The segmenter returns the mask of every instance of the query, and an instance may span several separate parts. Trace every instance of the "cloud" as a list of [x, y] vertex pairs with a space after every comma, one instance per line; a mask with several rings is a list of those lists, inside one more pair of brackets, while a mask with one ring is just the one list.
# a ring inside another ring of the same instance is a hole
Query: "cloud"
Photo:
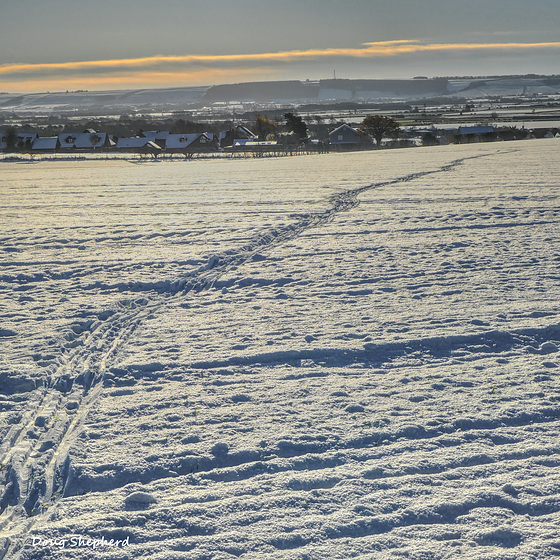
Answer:
[[241, 81], [251, 81], [257, 73], [265, 80], [279, 79], [271, 68], [258, 68], [242, 69], [237, 68], [227, 69], [204, 69], [189, 71], [161, 72], [133, 72], [98, 74], [70, 77], [64, 79], [46, 77], [32, 81], [2, 80], [0, 88], [4, 91], [9, 90], [22, 93], [27, 92], [77, 90], [116, 90], [142, 88], [173, 87], [180, 85], [210, 85], [214, 84]]
[[108, 84], [121, 80], [130, 83], [148, 83], [150, 75], [157, 85], [162, 83], [164, 75], [166, 81], [193, 79], [199, 84], [215, 83], [217, 78], [240, 74], [246, 75], [251, 70], [260, 76], [264, 71], [274, 72], [275, 67], [320, 61], [363, 60], [396, 57], [404, 58], [408, 55], [440, 53], [449, 56], [467, 53], [484, 53], [490, 55], [533, 53], [545, 51], [560, 52], [560, 42], [522, 43], [518, 42], [486, 43], [423, 43], [415, 39], [401, 40], [365, 43], [358, 47], [350, 48], [329, 48], [241, 54], [209, 55], [157, 56], [138, 58], [51, 63], [24, 63], [0, 65], [0, 81], [14, 84], [56, 82], [62, 84], [67, 80], [75, 84], [78, 80]]

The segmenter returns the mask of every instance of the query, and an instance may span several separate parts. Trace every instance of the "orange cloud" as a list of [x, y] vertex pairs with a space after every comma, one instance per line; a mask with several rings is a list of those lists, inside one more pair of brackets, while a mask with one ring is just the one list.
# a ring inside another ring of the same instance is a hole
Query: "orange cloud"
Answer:
[[259, 71], [274, 72], [273, 68], [281, 64], [343, 59], [369, 59], [400, 56], [418, 53], [456, 53], [476, 51], [494, 53], [545, 50], [560, 50], [560, 42], [524, 43], [441, 43], [424, 44], [414, 39], [366, 43], [356, 48], [330, 48], [261, 53], [214, 55], [155, 56], [151, 57], [54, 63], [22, 64], [10, 64], [0, 65], [0, 79], [7, 84], [15, 85], [33, 82], [37, 84], [58, 83], [74, 83], [86, 87], [87, 83], [112, 84], [124, 81], [128, 84], [139, 83], [151, 83], [160, 84], [169, 79], [169, 83], [186, 80], [200, 84], [215, 83], [216, 79]]
[[159, 87], [175, 87], [179, 84], [184, 85], [209, 85], [231, 81], [250, 81], [257, 74], [271, 80], [276, 78], [274, 70], [259, 67], [247, 69], [203, 69], [198, 71], [156, 72], [127, 72], [107, 75], [99, 74], [64, 79], [56, 78], [44, 78], [32, 81], [19, 82], [15, 81], [2, 81], [1, 89], [21, 92], [56, 91], [72, 90], [121, 89]]

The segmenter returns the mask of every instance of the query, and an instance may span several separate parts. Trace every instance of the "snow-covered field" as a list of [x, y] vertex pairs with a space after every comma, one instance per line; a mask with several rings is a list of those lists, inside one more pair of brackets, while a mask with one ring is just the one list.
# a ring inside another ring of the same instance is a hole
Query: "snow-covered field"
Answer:
[[560, 242], [560, 141], [548, 140], [257, 160], [142, 163], [86, 161], [0, 164], [1, 247], [0, 252], [0, 558], [213, 560], [242, 559], [548, 559], [560, 555]]

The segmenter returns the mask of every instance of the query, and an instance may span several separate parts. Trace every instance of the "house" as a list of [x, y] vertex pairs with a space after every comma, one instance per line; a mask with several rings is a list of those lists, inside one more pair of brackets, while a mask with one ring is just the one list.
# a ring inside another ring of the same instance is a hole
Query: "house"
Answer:
[[484, 126], [481, 125], [477, 126], [460, 126], [458, 129], [458, 133], [455, 138], [455, 141], [460, 143], [479, 142], [483, 140], [488, 141], [496, 138], [495, 130], [493, 126]]
[[268, 141], [262, 141], [251, 139], [235, 139], [233, 145], [234, 146], [227, 146], [224, 150], [233, 151], [231, 150], [242, 151], [259, 151], [263, 152], [265, 151], [269, 151], [277, 147], [278, 143], [279, 142], [270, 140]]
[[219, 133], [218, 140], [220, 146], [223, 147], [233, 146], [243, 140], [258, 141], [258, 136], [245, 126], [241, 125], [237, 125], [227, 131], [223, 131]]
[[158, 145], [163, 149], [166, 145], [166, 140], [170, 133], [169, 131], [141, 131], [139, 135], [144, 137]]
[[66, 151], [72, 149], [72, 151], [75, 147], [76, 133], [66, 133], [58, 135], [58, 140], [60, 144], [60, 149]]
[[30, 150], [32, 146], [34, 141], [39, 137], [37, 133], [17, 133], [18, 141], [16, 145], [19, 149]]
[[494, 126], [460, 126], [458, 130], [459, 135], [475, 135], [479, 136], [490, 133], [494, 132]]
[[55, 136], [56, 137], [37, 137], [33, 142], [31, 149], [32, 153], [53, 153], [59, 149], [60, 145], [59, 139]]
[[344, 124], [329, 133], [329, 141], [331, 145], [343, 147], [342, 146], [350, 147], [356, 146], [362, 142], [362, 137], [358, 131], [346, 124]]
[[257, 135], [251, 131], [251, 130], [246, 127], [242, 125], [237, 125], [234, 129], [235, 134], [236, 132], [236, 137], [257, 139]]
[[130, 137], [128, 138], [118, 138], [116, 145], [117, 151], [129, 153], [150, 153], [155, 154], [159, 153], [163, 150], [159, 145], [145, 137]]
[[[37, 133], [18, 132], [16, 135], [16, 139], [15, 148], [18, 150], [30, 151], [34, 140], [38, 137]], [[8, 138], [6, 132], [2, 132], [0, 135], [0, 151], [4, 151], [8, 148], [7, 143]]]
[[401, 139], [407, 139], [412, 145], [423, 146], [432, 146], [449, 143], [445, 139], [444, 134], [444, 130], [438, 129], [432, 126], [433, 127], [422, 128], [420, 127], [416, 128], [414, 127], [406, 129], [402, 129], [400, 135]]
[[256, 140], [244, 138], [242, 139], [234, 139], [233, 142], [233, 147], [241, 147], [258, 143], [258, 142], [254, 141]]
[[114, 147], [115, 143], [112, 141], [107, 133], [86, 131], [82, 133], [65, 133], [58, 136], [61, 151], [78, 150], [83, 151], [108, 149]]
[[213, 150], [214, 146], [212, 139], [205, 133], [194, 133], [190, 134], [168, 134], [165, 143], [165, 153], [188, 153]]

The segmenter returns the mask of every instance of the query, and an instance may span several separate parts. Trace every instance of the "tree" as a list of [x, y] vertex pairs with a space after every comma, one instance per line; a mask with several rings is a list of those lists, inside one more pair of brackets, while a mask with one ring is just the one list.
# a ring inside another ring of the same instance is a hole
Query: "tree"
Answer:
[[15, 127], [10, 127], [5, 130], [6, 146], [6, 152], [10, 152], [15, 150], [18, 140], [18, 136]]
[[207, 127], [204, 123], [200, 123], [188, 120], [178, 119], [171, 125], [170, 132], [173, 134], [184, 134], [201, 133], [207, 131]]
[[275, 137], [277, 130], [277, 124], [265, 117], [257, 116], [256, 121], [254, 127], [254, 131], [257, 135], [260, 140], [265, 140], [269, 137]]
[[307, 139], [307, 125], [302, 118], [292, 113], [285, 113], [284, 115], [289, 132], [293, 133], [301, 140]]
[[369, 116], [365, 118], [359, 128], [360, 131], [374, 138], [378, 147], [379, 147], [384, 136], [397, 136], [400, 131], [399, 123], [393, 118], [379, 115]]
[[439, 142], [437, 137], [435, 133], [433, 132], [426, 132], [422, 137], [422, 142], [423, 146], [434, 146], [439, 145]]
[[91, 133], [93, 134], [90, 134], [89, 139], [93, 149], [95, 149], [96, 145], [103, 139], [100, 136], [95, 133]]

